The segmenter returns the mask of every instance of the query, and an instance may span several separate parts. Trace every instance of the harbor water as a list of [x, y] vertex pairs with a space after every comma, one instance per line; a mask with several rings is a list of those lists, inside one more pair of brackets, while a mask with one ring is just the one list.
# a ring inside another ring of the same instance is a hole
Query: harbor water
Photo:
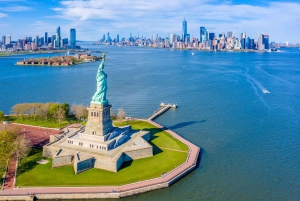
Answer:
[[[178, 104], [179, 108], [169, 110], [155, 120], [159, 123], [173, 130], [188, 140], [200, 147], [202, 152], [199, 167], [171, 187], [126, 198], [121, 200], [273, 200], [300, 200], [300, 59], [300, 49], [286, 49], [280, 52], [262, 53], [228, 52], [180, 51], [161, 49], [152, 49], [137, 47], [123, 47], [101, 46], [82, 44], [81, 46], [96, 50], [108, 52], [104, 70], [108, 76], [108, 90], [107, 97], [115, 112], [122, 107], [130, 117], [148, 118], [158, 107], [161, 102]], [[13, 104], [28, 102], [63, 102], [89, 105], [96, 88], [96, 73], [100, 61], [65, 67], [35, 66], [16, 66], [17, 59], [0, 59], [0, 110], [9, 113]], [[52, 55], [28, 55], [23, 57], [38, 57], [53, 56]]]

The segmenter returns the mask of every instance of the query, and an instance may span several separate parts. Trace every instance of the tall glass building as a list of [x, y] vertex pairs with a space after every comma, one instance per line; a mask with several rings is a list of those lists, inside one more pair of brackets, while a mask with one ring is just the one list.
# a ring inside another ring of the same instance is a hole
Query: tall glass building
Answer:
[[44, 41], [45, 39], [45, 44], [49, 43], [48, 42], [48, 34], [49, 33], [45, 32], [45, 36]]
[[260, 34], [258, 40], [258, 49], [260, 50], [269, 49], [269, 35], [265, 34]]
[[56, 47], [60, 47], [61, 46], [60, 42], [61, 42], [60, 27], [59, 25], [56, 31]]
[[70, 28], [70, 43], [71, 49], [75, 49], [76, 47], [76, 31], [73, 27], [71, 30]]
[[182, 41], [185, 42], [185, 39], [187, 35], [187, 21], [184, 19], [186, 18], [184, 18], [182, 26]]
[[264, 33], [263, 42], [264, 46], [265, 44], [265, 49], [269, 49], [269, 35], [265, 34]]
[[5, 45], [6, 41], [6, 36], [2, 36], [2, 44]]
[[204, 27], [200, 27], [200, 43], [202, 43], [204, 38], [205, 38], [206, 30], [206, 28]]

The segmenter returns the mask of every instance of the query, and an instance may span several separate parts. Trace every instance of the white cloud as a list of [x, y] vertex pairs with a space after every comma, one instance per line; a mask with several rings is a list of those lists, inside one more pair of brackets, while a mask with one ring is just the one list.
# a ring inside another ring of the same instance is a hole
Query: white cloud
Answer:
[[26, 0], [0, 0], [0, 2], [24, 2]]
[[2, 11], [3, 10], [11, 12], [18, 12], [22, 11], [20, 12], [25, 11], [32, 10], [32, 8], [27, 6], [12, 6], [8, 7], [2, 7]]
[[0, 18], [7, 17], [7, 14], [1, 13], [0, 14]]
[[[209, 29], [218, 33], [226, 32], [229, 30], [233, 30], [238, 34], [245, 30], [251, 38], [257, 38], [258, 34], [264, 32], [270, 34], [271, 40], [298, 40], [297, 32], [299, 34], [300, 17], [299, 13], [300, 7], [300, 3], [281, 3], [271, 2], [264, 6], [256, 6], [243, 4], [239, 5], [234, 5], [228, 2], [220, 3], [213, 1], [181, 0], [165, 1], [147, 0], [149, 1], [131, 0], [116, 0], [112, 1], [104, 0], [99, 1], [95, 0], [79, 0], [75, 1], [62, 1], [61, 6], [53, 9], [58, 13], [55, 17], [70, 20], [71, 25], [78, 27], [78, 34], [80, 37], [80, 30], [85, 31], [84, 37], [93, 37], [97, 35], [99, 37], [91, 39], [100, 38], [100, 35], [107, 32], [120, 33], [128, 36], [130, 31], [137, 33], [143, 34], [149, 37], [152, 33], [156, 34], [165, 35], [170, 32], [181, 33], [181, 25], [184, 15], [188, 23], [188, 32], [198, 38], [200, 26], [205, 26]], [[89, 34], [86, 34], [90, 25], [94, 27], [88, 31]], [[89, 38], [81, 38], [87, 40]]]

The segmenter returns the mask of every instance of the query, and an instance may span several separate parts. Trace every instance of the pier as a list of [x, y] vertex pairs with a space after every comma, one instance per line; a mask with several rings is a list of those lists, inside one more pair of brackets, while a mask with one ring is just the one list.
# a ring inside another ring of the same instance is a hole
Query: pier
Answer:
[[148, 120], [152, 120], [156, 119], [156, 118], [164, 113], [171, 108], [177, 108], [177, 104], [169, 104], [161, 103], [160, 106], [160, 108], [151, 115], [148, 119]]

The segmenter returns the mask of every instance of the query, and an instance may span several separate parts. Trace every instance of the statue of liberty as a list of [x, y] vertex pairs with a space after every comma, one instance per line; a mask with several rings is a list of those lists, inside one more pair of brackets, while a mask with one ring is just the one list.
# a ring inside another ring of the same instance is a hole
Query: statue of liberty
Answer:
[[97, 90], [92, 99], [91, 103], [93, 103], [100, 104], [105, 106], [108, 105], [108, 100], [106, 99], [107, 85], [107, 74], [103, 71], [104, 67], [105, 57], [106, 57], [105, 53], [103, 53], [102, 58], [101, 64], [99, 66], [96, 78], [97, 84]]

